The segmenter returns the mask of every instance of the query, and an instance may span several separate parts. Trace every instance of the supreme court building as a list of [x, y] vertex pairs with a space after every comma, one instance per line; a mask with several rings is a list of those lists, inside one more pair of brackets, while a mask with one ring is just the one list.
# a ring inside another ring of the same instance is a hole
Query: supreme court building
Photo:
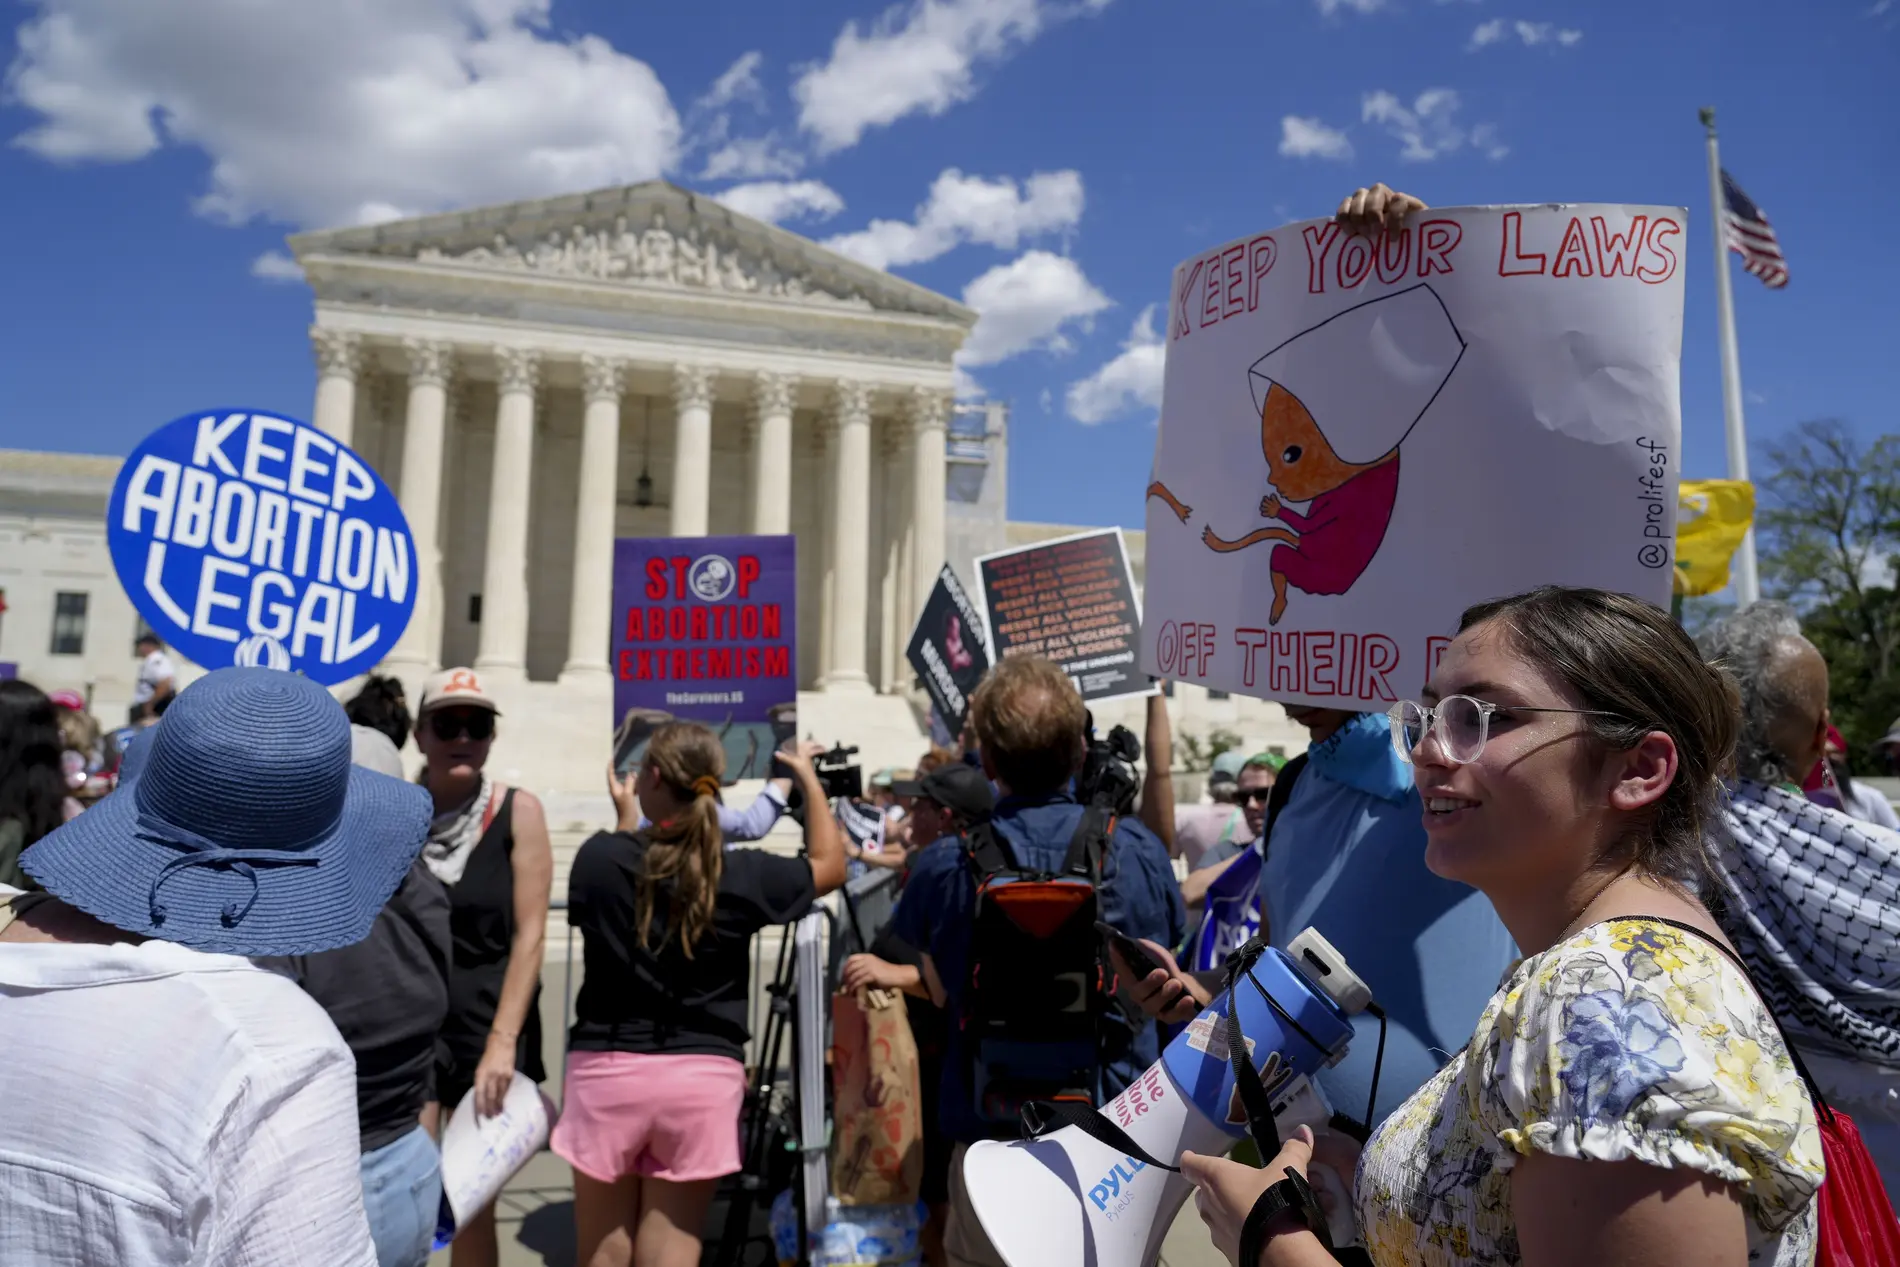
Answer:
[[[925, 705], [903, 653], [917, 614], [946, 558], [969, 583], [976, 555], [1074, 530], [1006, 521], [1007, 410], [953, 402], [953, 356], [977, 317], [960, 303], [662, 181], [602, 191], [297, 236], [289, 244], [314, 293], [315, 425], [359, 451], [397, 493], [415, 539], [419, 584], [415, 616], [383, 669], [404, 679], [413, 707], [422, 678], [439, 666], [474, 664], [505, 713], [493, 765], [499, 778], [551, 793], [598, 793], [611, 744], [611, 563], [616, 536], [794, 533], [798, 543], [799, 730], [819, 740], [860, 744], [866, 766], [911, 765], [927, 744]], [[0, 453], [0, 657], [42, 685], [91, 691], [101, 718], [115, 721], [130, 690], [132, 609], [112, 584], [101, 522], [117, 459]], [[1278, 708], [1183, 687], [1175, 702], [1176, 734], [1213, 725], [1296, 744]], [[1140, 702], [1102, 712], [1140, 727]], [[86, 601], [100, 626], [85, 647]], [[1128, 540], [1139, 576], [1142, 541]]]

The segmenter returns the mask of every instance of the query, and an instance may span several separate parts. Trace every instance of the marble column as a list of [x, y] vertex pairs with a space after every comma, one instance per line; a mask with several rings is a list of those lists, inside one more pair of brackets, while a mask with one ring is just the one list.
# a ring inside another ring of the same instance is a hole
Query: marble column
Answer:
[[870, 388], [865, 383], [840, 382], [834, 398], [833, 510], [831, 561], [833, 614], [829, 671], [820, 687], [830, 690], [863, 691], [870, 689], [866, 657], [870, 536], [869, 501], [871, 466]]
[[[913, 611], [921, 613], [946, 558], [946, 423], [949, 400], [942, 394], [917, 387], [908, 401], [912, 436], [912, 487], [911, 491], [912, 557], [911, 575]], [[964, 578], [967, 584], [975, 584], [975, 578]]]
[[409, 623], [387, 661], [408, 670], [413, 678], [440, 667], [443, 621], [442, 552], [439, 537], [448, 379], [453, 369], [453, 348], [446, 342], [412, 339], [403, 342], [410, 367], [398, 496], [413, 539], [416, 603]]
[[498, 372], [498, 400], [492, 461], [477, 668], [501, 680], [524, 679], [528, 616], [527, 549], [529, 532], [535, 395], [539, 374], [539, 354], [531, 349], [498, 345], [494, 351]]
[[751, 531], [760, 534], [785, 534], [790, 532], [792, 411], [797, 382], [791, 375], [760, 373], [755, 380], [756, 431], [751, 448], [753, 466]]
[[903, 477], [904, 442], [899, 426], [888, 423], [876, 428], [877, 483], [881, 492], [881, 511], [878, 532], [878, 623], [880, 648], [877, 681], [880, 690], [891, 692], [901, 683], [900, 671], [910, 630], [904, 619], [904, 566], [906, 481]]
[[814, 432], [813, 454], [820, 472], [815, 482], [820, 524], [812, 550], [800, 551], [801, 565], [816, 569], [818, 596], [818, 631], [815, 685], [821, 685], [830, 675], [833, 662], [833, 631], [835, 626], [833, 546], [836, 534], [835, 467], [831, 457], [837, 452], [836, 417], [828, 408], [818, 419]]
[[345, 445], [352, 444], [356, 381], [363, 362], [361, 337], [353, 332], [313, 327], [310, 333], [318, 370], [318, 379], [313, 410], [313, 426]]
[[713, 371], [707, 366], [675, 364], [673, 381], [676, 413], [674, 466], [670, 516], [670, 534], [679, 537], [705, 536], [708, 532], [711, 470], [711, 412]]
[[591, 355], [583, 357], [581, 364], [585, 405], [573, 558], [568, 659], [562, 674], [605, 677], [609, 670], [611, 598], [620, 413], [624, 373], [620, 361]]

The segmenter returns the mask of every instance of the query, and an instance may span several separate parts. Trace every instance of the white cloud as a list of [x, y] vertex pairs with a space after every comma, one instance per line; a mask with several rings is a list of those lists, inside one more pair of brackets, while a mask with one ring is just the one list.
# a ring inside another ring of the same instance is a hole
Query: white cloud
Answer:
[[700, 180], [715, 181], [729, 179], [756, 179], [794, 176], [803, 168], [802, 157], [781, 143], [775, 133], [761, 137], [727, 140], [713, 147], [699, 174]]
[[1508, 23], [1505, 18], [1494, 18], [1480, 24], [1473, 31], [1468, 47], [1474, 51], [1500, 41], [1505, 37]]
[[282, 251], [270, 250], [255, 257], [250, 266], [250, 276], [272, 282], [303, 282], [304, 276], [302, 268], [292, 257]]
[[1086, 329], [1091, 318], [1111, 305], [1111, 301], [1088, 280], [1073, 259], [1034, 249], [1008, 263], [994, 267], [973, 280], [963, 291], [963, 301], [980, 316], [957, 358], [964, 367], [995, 364], [1037, 347], [1058, 352], [1071, 349], [1066, 330], [1078, 322]]
[[1495, 161], [1500, 160], [1510, 153], [1509, 147], [1500, 139], [1496, 125], [1489, 123], [1484, 123], [1472, 127], [1470, 134], [1470, 141], [1474, 148], [1486, 158]]
[[975, 95], [977, 64], [999, 62], [1033, 40], [1048, 26], [1082, 11], [1099, 12], [1110, 0], [1083, 0], [1080, 7], [1057, 0], [915, 0], [888, 8], [863, 32], [855, 21], [845, 23], [826, 61], [805, 67], [792, 86], [801, 128], [814, 137], [820, 155], [854, 146], [868, 129], [889, 125], [918, 111], [935, 117]]
[[874, 220], [864, 229], [830, 238], [824, 245], [874, 267], [885, 269], [926, 262], [968, 242], [1014, 250], [1025, 238], [1073, 229], [1081, 217], [1085, 199], [1082, 177], [1074, 170], [1032, 174], [1020, 188], [1013, 178], [988, 179], [951, 168], [942, 172], [933, 183], [926, 202], [917, 208], [915, 221]]
[[800, 219], [825, 220], [844, 210], [844, 200], [827, 185], [814, 179], [794, 182], [765, 181], [736, 185], [712, 196], [714, 200], [741, 214], [773, 224]]
[[1521, 19], [1509, 20], [1500, 17], [1483, 22], [1474, 29], [1468, 47], [1471, 52], [1507, 40], [1513, 33], [1524, 46], [1531, 47], [1547, 44], [1570, 48], [1582, 40], [1584, 34], [1580, 29], [1560, 28], [1549, 22], [1533, 22]]
[[1155, 328], [1157, 306], [1151, 304], [1141, 311], [1120, 354], [1086, 378], [1070, 384], [1065, 396], [1069, 414], [1083, 424], [1097, 424], [1136, 406], [1158, 410], [1162, 397], [1165, 344]]
[[979, 400], [986, 396], [987, 390], [982, 383], [964, 369], [962, 365], [953, 365], [953, 390], [955, 398], [960, 401], [969, 400]]
[[208, 188], [196, 205], [206, 215], [236, 223], [260, 214], [301, 225], [327, 226], [649, 179], [675, 165], [681, 126], [666, 91], [650, 67], [593, 36], [556, 36], [548, 30], [549, 0], [383, 0], [379, 3], [311, 4], [304, 0], [189, 0], [128, 4], [118, 0], [33, 0], [39, 12], [18, 30], [19, 52], [6, 78], [10, 96], [38, 119], [15, 143], [51, 160], [133, 161], [168, 145], [199, 149], [212, 160]]
[[1353, 147], [1344, 131], [1327, 126], [1319, 118], [1288, 115], [1281, 119], [1282, 137], [1277, 151], [1283, 156], [1302, 158], [1312, 157], [1342, 160], [1353, 158]]
[[1349, 9], [1361, 14], [1369, 14], [1387, 7], [1387, 0], [1314, 0], [1322, 16], [1331, 17], [1343, 9]]
[[697, 178], [705, 181], [770, 179], [796, 175], [804, 166], [803, 155], [783, 142], [775, 131], [760, 136], [734, 137], [734, 113], [740, 107], [759, 117], [768, 111], [767, 97], [759, 75], [764, 55], [754, 49], [738, 57], [693, 104], [687, 115], [687, 150], [706, 155]]
[[1408, 108], [1391, 92], [1382, 90], [1366, 93], [1362, 98], [1362, 122], [1381, 124], [1390, 135], [1402, 142], [1400, 158], [1407, 161], [1427, 161], [1462, 149], [1468, 143], [1488, 158], [1497, 159], [1507, 155], [1509, 149], [1499, 140], [1496, 125], [1485, 123], [1468, 128], [1457, 119], [1462, 104], [1458, 92], [1448, 88], [1433, 88], [1422, 91]]
[[764, 91], [757, 72], [763, 60], [763, 54], [755, 49], [741, 55], [714, 83], [707, 93], [694, 104], [696, 109], [716, 110], [741, 102], [763, 109], [765, 105]]

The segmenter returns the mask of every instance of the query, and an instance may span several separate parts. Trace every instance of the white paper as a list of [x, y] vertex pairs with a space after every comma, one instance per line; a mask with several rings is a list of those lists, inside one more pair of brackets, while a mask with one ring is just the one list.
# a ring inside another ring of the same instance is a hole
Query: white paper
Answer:
[[1680, 447], [1679, 374], [1687, 214], [1678, 208], [1588, 204], [1427, 210], [1399, 234], [1360, 239], [1326, 220], [1297, 223], [1201, 253], [1174, 271], [1162, 416], [1149, 501], [1141, 667], [1150, 674], [1269, 699], [1365, 710], [1418, 694], [1467, 606], [1548, 583], [1604, 587], [1666, 606], [1670, 599]]
[[444, 1208], [454, 1221], [449, 1227], [437, 1229], [437, 1248], [441, 1248], [465, 1221], [492, 1201], [511, 1178], [547, 1144], [556, 1114], [553, 1105], [534, 1082], [517, 1070], [498, 1116], [478, 1119], [475, 1109], [476, 1097], [472, 1092], [462, 1098], [441, 1137], [441, 1166]]

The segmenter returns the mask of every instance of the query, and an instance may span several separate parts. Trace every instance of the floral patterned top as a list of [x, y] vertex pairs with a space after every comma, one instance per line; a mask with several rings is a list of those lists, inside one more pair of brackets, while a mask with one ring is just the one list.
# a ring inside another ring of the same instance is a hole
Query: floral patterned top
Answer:
[[1741, 970], [1714, 945], [1655, 920], [1620, 919], [1597, 924], [1514, 967], [1485, 1010], [1467, 1047], [1380, 1126], [1360, 1159], [1355, 1201], [1365, 1243], [1377, 1267], [1460, 1267], [1520, 1262], [1508, 1177], [1517, 1157], [1535, 1151], [1573, 1158], [1637, 1159], [1666, 1168], [1685, 1167], [1721, 1177], [1742, 1189], [1750, 1263], [1810, 1267], [1818, 1236], [1815, 1192], [1825, 1174], [1821, 1143], [1811, 1102], [1775, 1027]]

